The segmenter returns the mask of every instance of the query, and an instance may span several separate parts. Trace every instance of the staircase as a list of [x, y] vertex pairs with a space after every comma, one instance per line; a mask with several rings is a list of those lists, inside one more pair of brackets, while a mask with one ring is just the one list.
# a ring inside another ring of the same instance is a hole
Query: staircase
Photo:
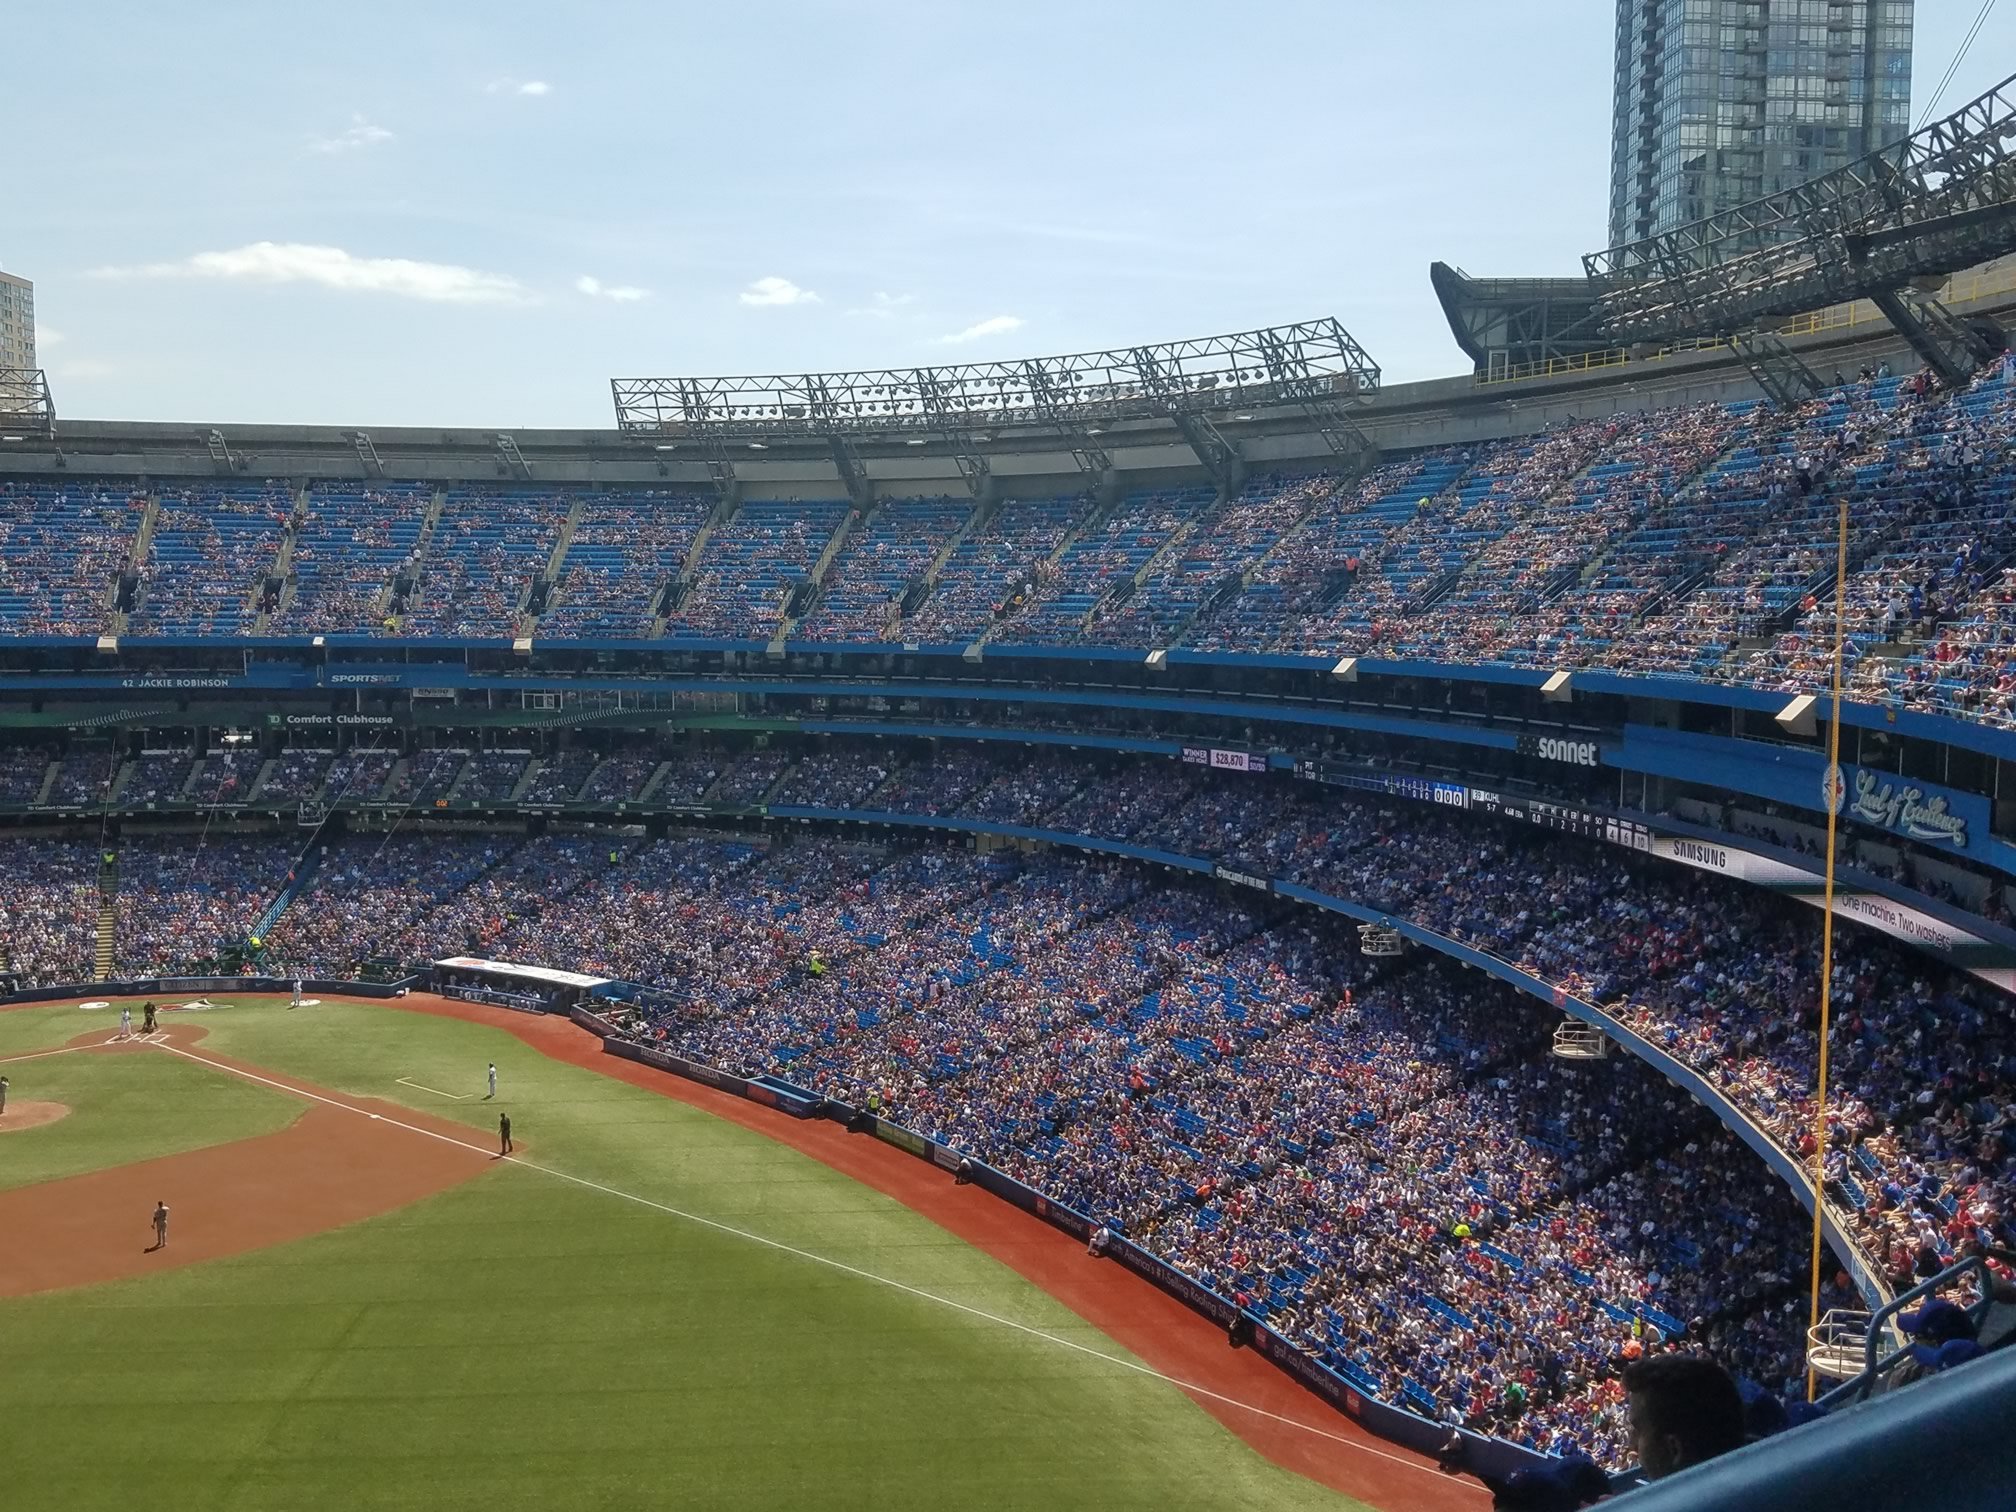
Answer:
[[324, 847], [311, 844], [304, 855], [297, 859], [278, 894], [250, 929], [248, 937], [263, 943], [291, 905], [306, 887], [318, 867]]
[[276, 612], [291, 602], [296, 586], [293, 580], [292, 567], [300, 529], [305, 522], [307, 513], [307, 486], [304, 482], [297, 490], [275, 560], [254, 592], [263, 605], [265, 585], [278, 581], [279, 590], [270, 609], [261, 608], [255, 618], [253, 634], [262, 635], [267, 633]]
[[136, 529], [132, 553], [125, 568], [109, 590], [107, 634], [122, 635], [127, 627], [127, 613], [119, 608], [121, 586], [124, 579], [130, 576], [132, 580], [135, 605], [142, 590], [142, 571], [151, 552], [151, 543], [158, 519], [159, 509], [158, 493], [149, 491], [140, 521]]
[[[431, 497], [414, 544], [412, 593], [417, 593], [421, 574], [445, 505], [445, 491], [437, 488]], [[397, 597], [397, 584], [406, 564], [402, 563], [381, 591], [374, 605], [374, 614], [381, 620], [390, 614]]]
[[525, 611], [521, 616], [515, 633], [521, 636], [531, 636], [540, 616], [552, 607], [554, 595], [558, 588], [566, 558], [585, 512], [587, 500], [577, 495], [572, 501], [569, 513], [559, 531], [552, 551], [542, 573], [527, 585]]
[[528, 760], [519, 778], [513, 786], [508, 796], [508, 801], [520, 801], [532, 785], [544, 765], [543, 757], [535, 756]]
[[668, 760], [659, 763], [639, 791], [637, 801], [641, 803], [652, 799], [672, 768], [673, 763]]
[[[1093, 507], [1063, 535], [1058, 544], [1017, 588], [1017, 592], [1028, 591], [1041, 577], [1042, 569], [1055, 566], [1079, 541], [1103, 526], [1118, 509], [1122, 498], [1117, 489], [1104, 491], [1093, 503]], [[1011, 614], [992, 622], [966, 650], [967, 657], [977, 658], [980, 648], [989, 642], [1017, 616]]]
[[99, 899], [95, 934], [94, 981], [105, 981], [111, 978], [115, 965], [117, 921], [117, 869], [116, 852], [106, 851], [101, 854], [101, 863], [98, 878], [98, 893]]
[[892, 607], [890, 618], [884, 629], [884, 638], [897, 639], [902, 619], [914, 614], [929, 597], [942, 573], [954, 554], [967, 539], [987, 528], [1005, 501], [998, 491], [990, 489], [959, 529], [944, 543], [924, 570]]
[[786, 640], [804, 616], [810, 613], [822, 597], [827, 576], [833, 563], [857, 531], [865, 529], [883, 505], [879, 500], [866, 510], [850, 510], [833, 534], [811, 569], [802, 591], [792, 596], [800, 608], [796, 616], [789, 612], [790, 602], [767, 649], [772, 656], [783, 654]]
[[707, 546], [713, 534], [732, 517], [738, 507], [737, 496], [731, 492], [720, 500], [695, 535], [686, 557], [672, 583], [666, 585], [658, 614], [654, 616], [651, 635], [654, 640], [663, 636], [670, 609], [683, 597], [684, 587], [695, 577]]

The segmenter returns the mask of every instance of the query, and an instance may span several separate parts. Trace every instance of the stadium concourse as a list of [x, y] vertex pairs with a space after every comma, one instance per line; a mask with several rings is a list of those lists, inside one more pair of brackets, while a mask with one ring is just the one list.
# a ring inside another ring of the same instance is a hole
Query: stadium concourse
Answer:
[[1875, 373], [1788, 410], [1714, 403], [1565, 423], [1536, 435], [1391, 458], [1356, 482], [1320, 470], [1258, 477], [1228, 497], [1194, 485], [1135, 489], [1104, 505], [1087, 495], [1002, 500], [892, 499], [864, 515], [848, 503], [749, 501], [718, 519], [711, 501], [668, 489], [471, 484], [221, 482], [149, 488], [123, 480], [0, 480], [0, 634], [91, 638], [114, 628], [136, 645], [152, 637], [345, 635], [490, 639], [756, 642], [1165, 648], [1622, 670], [1804, 691], [1822, 685], [1835, 512], [1846, 497], [1856, 530], [1847, 594], [1853, 696], [2016, 726], [2010, 452], [2016, 441], [2015, 359], [2006, 355], [1963, 391]]
[[[1765, 1392], [1797, 1391], [1803, 1368], [1807, 1219], [1786, 1188], [1710, 1114], [1631, 1057], [1576, 1064], [1551, 1058], [1543, 1005], [1433, 956], [1366, 959], [1333, 917], [1279, 898], [1130, 863], [793, 831], [787, 836], [555, 826], [540, 835], [451, 828], [320, 836], [304, 857], [299, 836], [148, 834], [134, 824], [118, 842], [113, 975], [134, 978], [212, 969], [304, 860], [307, 882], [262, 940], [264, 971], [324, 977], [469, 953], [640, 983], [624, 1033], [741, 1074], [775, 1073], [943, 1140], [1069, 1203], [1242, 1304], [1373, 1396], [1555, 1453], [1578, 1448], [1615, 1467], [1629, 1458], [1618, 1372], [1631, 1356], [1675, 1342], [1709, 1350]], [[1596, 1004], [1704, 1074], [1786, 1148], [1811, 1157], [1818, 931], [1813, 912], [1769, 894], [1528, 826], [1160, 762], [997, 756], [954, 745], [915, 761], [884, 745], [833, 740], [798, 749], [684, 746], [665, 782], [833, 809], [1022, 825], [1157, 848], [1368, 905], [1514, 963]], [[1993, 991], [1886, 938], [1845, 925], [1835, 936], [1836, 1094], [1829, 1107], [1827, 1183], [1867, 1261], [1897, 1286], [2016, 1234], [2016, 1031]], [[20, 978], [88, 979], [101, 923], [97, 846], [24, 836], [0, 841], [0, 919]], [[1822, 1305], [1859, 1305], [1833, 1259]], [[306, 788], [328, 775], [305, 759], [289, 777]]]

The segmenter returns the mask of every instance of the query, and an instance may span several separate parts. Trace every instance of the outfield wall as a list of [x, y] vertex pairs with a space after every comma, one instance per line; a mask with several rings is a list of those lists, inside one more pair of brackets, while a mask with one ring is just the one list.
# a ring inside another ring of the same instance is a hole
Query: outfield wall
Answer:
[[[52, 1001], [74, 997], [145, 997], [192, 993], [291, 993], [295, 979], [254, 976], [213, 976], [133, 979], [51, 985], [24, 989], [0, 996], [0, 1004], [21, 1004]], [[330, 995], [390, 999], [408, 991], [408, 982], [378, 983], [303, 978], [303, 991]]]

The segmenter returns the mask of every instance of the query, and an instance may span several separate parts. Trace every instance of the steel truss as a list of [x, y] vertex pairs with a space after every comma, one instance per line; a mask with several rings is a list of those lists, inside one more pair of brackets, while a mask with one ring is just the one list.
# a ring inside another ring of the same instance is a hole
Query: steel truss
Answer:
[[1731, 346], [1749, 370], [1766, 396], [1779, 408], [1788, 408], [1820, 392], [1823, 386], [1821, 379], [1776, 332], [1754, 329], [1731, 337]]
[[[2013, 76], [1951, 115], [1882, 150], [1789, 190], [1674, 230], [1587, 256], [1584, 267], [1598, 288], [1605, 331], [1620, 342], [1731, 336], [1785, 317], [1861, 298], [1891, 298], [1915, 280], [1937, 277], [2016, 251], [2016, 91]], [[1937, 314], [1916, 309], [1906, 300], [1902, 308], [1921, 326], [1944, 327]]]
[[44, 370], [0, 368], [0, 429], [47, 438], [55, 435], [55, 410]]
[[[1330, 319], [1255, 331], [1111, 351], [945, 367], [826, 374], [611, 380], [619, 429], [658, 436], [717, 434], [763, 440], [795, 434], [819, 439], [841, 429], [851, 434], [983, 432], [1005, 424], [1067, 424], [1088, 438], [1096, 421], [1157, 418], [1299, 401], [1305, 394], [1323, 393], [1341, 402], [1377, 392], [1379, 369], [1337, 321]], [[1100, 462], [1100, 448], [1083, 444], [1087, 461]]]

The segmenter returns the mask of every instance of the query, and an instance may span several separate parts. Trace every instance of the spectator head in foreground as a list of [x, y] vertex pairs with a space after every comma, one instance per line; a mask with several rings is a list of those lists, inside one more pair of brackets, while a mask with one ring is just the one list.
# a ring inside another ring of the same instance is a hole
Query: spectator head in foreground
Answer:
[[1704, 1356], [1666, 1353], [1628, 1365], [1622, 1379], [1629, 1401], [1631, 1446], [1648, 1478], [1657, 1480], [1735, 1449], [1745, 1442], [1745, 1409], [1736, 1384], [1726, 1369]]

